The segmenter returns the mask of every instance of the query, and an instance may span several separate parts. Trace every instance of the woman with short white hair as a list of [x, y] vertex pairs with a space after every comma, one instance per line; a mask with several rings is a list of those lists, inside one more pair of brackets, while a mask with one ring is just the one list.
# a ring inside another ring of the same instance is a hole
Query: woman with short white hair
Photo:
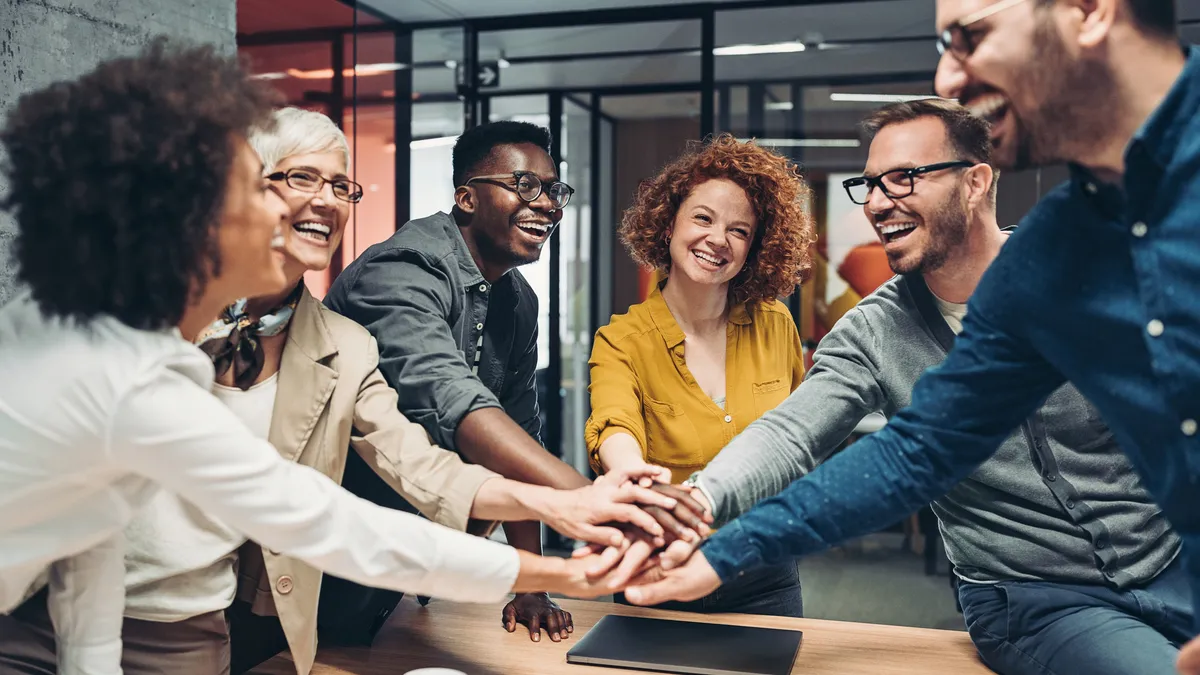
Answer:
[[[456, 454], [433, 446], [423, 428], [399, 414], [396, 395], [377, 369], [378, 349], [367, 329], [327, 309], [304, 287], [304, 272], [327, 269], [343, 235], [352, 205], [363, 198], [362, 188], [348, 177], [349, 151], [344, 135], [327, 116], [293, 107], [275, 111], [273, 130], [253, 133], [250, 143], [263, 161], [265, 176], [290, 211], [290, 226], [286, 228], [283, 272], [288, 282], [282, 293], [237, 301], [195, 339], [216, 367], [214, 393], [253, 434], [269, 441], [285, 458], [311, 467], [340, 483], [351, 446], [380, 478], [434, 522], [459, 530], [485, 530], [497, 520], [541, 520], [569, 536], [594, 541], [620, 536], [617, 530], [593, 525], [621, 519], [661, 535], [661, 527], [630, 501], [673, 508], [674, 501], [620, 480], [567, 492], [507, 480], [479, 466], [464, 464]], [[289, 647], [299, 675], [310, 672], [316, 652], [318, 599], [323, 572], [299, 560], [261, 547], [172, 494], [161, 491], [127, 527], [123, 664], [125, 675], [242, 673]], [[55, 660], [49, 618], [41, 608], [0, 625], [0, 673], [53, 673]], [[412, 565], [424, 570], [437, 595], [460, 581], [447, 566], [446, 548], [435, 535], [413, 537]], [[496, 556], [458, 546], [452, 568], [496, 569]]]

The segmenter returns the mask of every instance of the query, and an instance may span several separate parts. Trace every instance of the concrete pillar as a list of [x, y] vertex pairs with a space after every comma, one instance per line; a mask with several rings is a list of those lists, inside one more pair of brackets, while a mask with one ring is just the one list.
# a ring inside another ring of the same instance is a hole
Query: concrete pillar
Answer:
[[[104, 59], [135, 52], [153, 36], [161, 34], [175, 35], [197, 42], [215, 43], [232, 52], [235, 48], [236, 0], [0, 0], [0, 118], [6, 117], [8, 110], [23, 93], [82, 74]], [[12, 295], [15, 282], [15, 265], [9, 255], [15, 233], [15, 223], [9, 214], [0, 212], [0, 305]], [[7, 181], [0, 175], [0, 196], [7, 193]]]

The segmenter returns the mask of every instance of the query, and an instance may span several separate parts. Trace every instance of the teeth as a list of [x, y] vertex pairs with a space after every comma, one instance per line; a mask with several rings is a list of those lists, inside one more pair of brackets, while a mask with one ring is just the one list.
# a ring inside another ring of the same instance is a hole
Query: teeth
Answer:
[[293, 224], [293, 226], [299, 232], [318, 233], [328, 237], [331, 232], [331, 228], [321, 223], [307, 221]]
[[895, 223], [881, 226], [878, 227], [879, 232], [884, 235], [888, 235], [903, 231], [914, 229], [917, 225], [914, 223]]
[[698, 258], [705, 261], [715, 265], [721, 265], [724, 261], [719, 258], [709, 255], [699, 251], [693, 251], [693, 254]]
[[991, 96], [978, 101], [972, 102], [968, 107], [971, 112], [977, 116], [987, 119], [995, 115], [1004, 108], [1007, 104], [1006, 100], [1000, 96]]
[[550, 226], [548, 224], [532, 222], [523, 222], [518, 224], [520, 228], [534, 230], [540, 233], [545, 234], [550, 230]]

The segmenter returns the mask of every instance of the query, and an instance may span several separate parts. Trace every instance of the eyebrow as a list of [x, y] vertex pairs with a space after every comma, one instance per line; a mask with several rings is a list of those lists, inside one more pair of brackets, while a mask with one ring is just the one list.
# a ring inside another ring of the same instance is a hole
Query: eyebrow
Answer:
[[[749, 228], [754, 227], [750, 222], [738, 220], [729, 223], [733, 226], [741, 226]], [[702, 209], [715, 217], [716, 212], [709, 207], [703, 204], [698, 204], [693, 207], [695, 209]]]

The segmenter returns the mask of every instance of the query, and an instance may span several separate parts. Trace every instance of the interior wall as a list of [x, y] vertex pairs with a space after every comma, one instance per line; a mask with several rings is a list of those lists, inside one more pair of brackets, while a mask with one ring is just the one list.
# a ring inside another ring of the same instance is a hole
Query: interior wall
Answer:
[[1005, 172], [1001, 174], [997, 195], [997, 217], [1000, 227], [1016, 226], [1020, 221], [1044, 195], [1069, 178], [1069, 173], [1064, 165], [1020, 172]]
[[[24, 93], [41, 88], [53, 82], [79, 76], [103, 60], [135, 51], [157, 34], [176, 35], [192, 41], [214, 43], [231, 53], [235, 50], [236, 0], [60, 0], [53, 3], [22, 0], [0, 0], [0, 120]], [[14, 292], [16, 267], [10, 256], [15, 234], [15, 222], [9, 214], [0, 212], [0, 304], [4, 303]], [[0, 174], [0, 196], [7, 193], [7, 180]]]
[[[698, 139], [700, 135], [699, 120], [691, 118], [663, 118], [657, 119], [620, 120], [615, 125], [616, 147], [615, 169], [616, 211], [614, 215], [612, 269], [612, 313], [618, 314], [626, 312], [631, 305], [641, 301], [639, 286], [639, 269], [616, 237], [616, 228], [624, 211], [633, 203], [640, 181], [652, 177], [668, 162], [680, 154], [686, 147], [688, 141]], [[608, 323], [609, 316], [600, 316], [601, 324]]]

